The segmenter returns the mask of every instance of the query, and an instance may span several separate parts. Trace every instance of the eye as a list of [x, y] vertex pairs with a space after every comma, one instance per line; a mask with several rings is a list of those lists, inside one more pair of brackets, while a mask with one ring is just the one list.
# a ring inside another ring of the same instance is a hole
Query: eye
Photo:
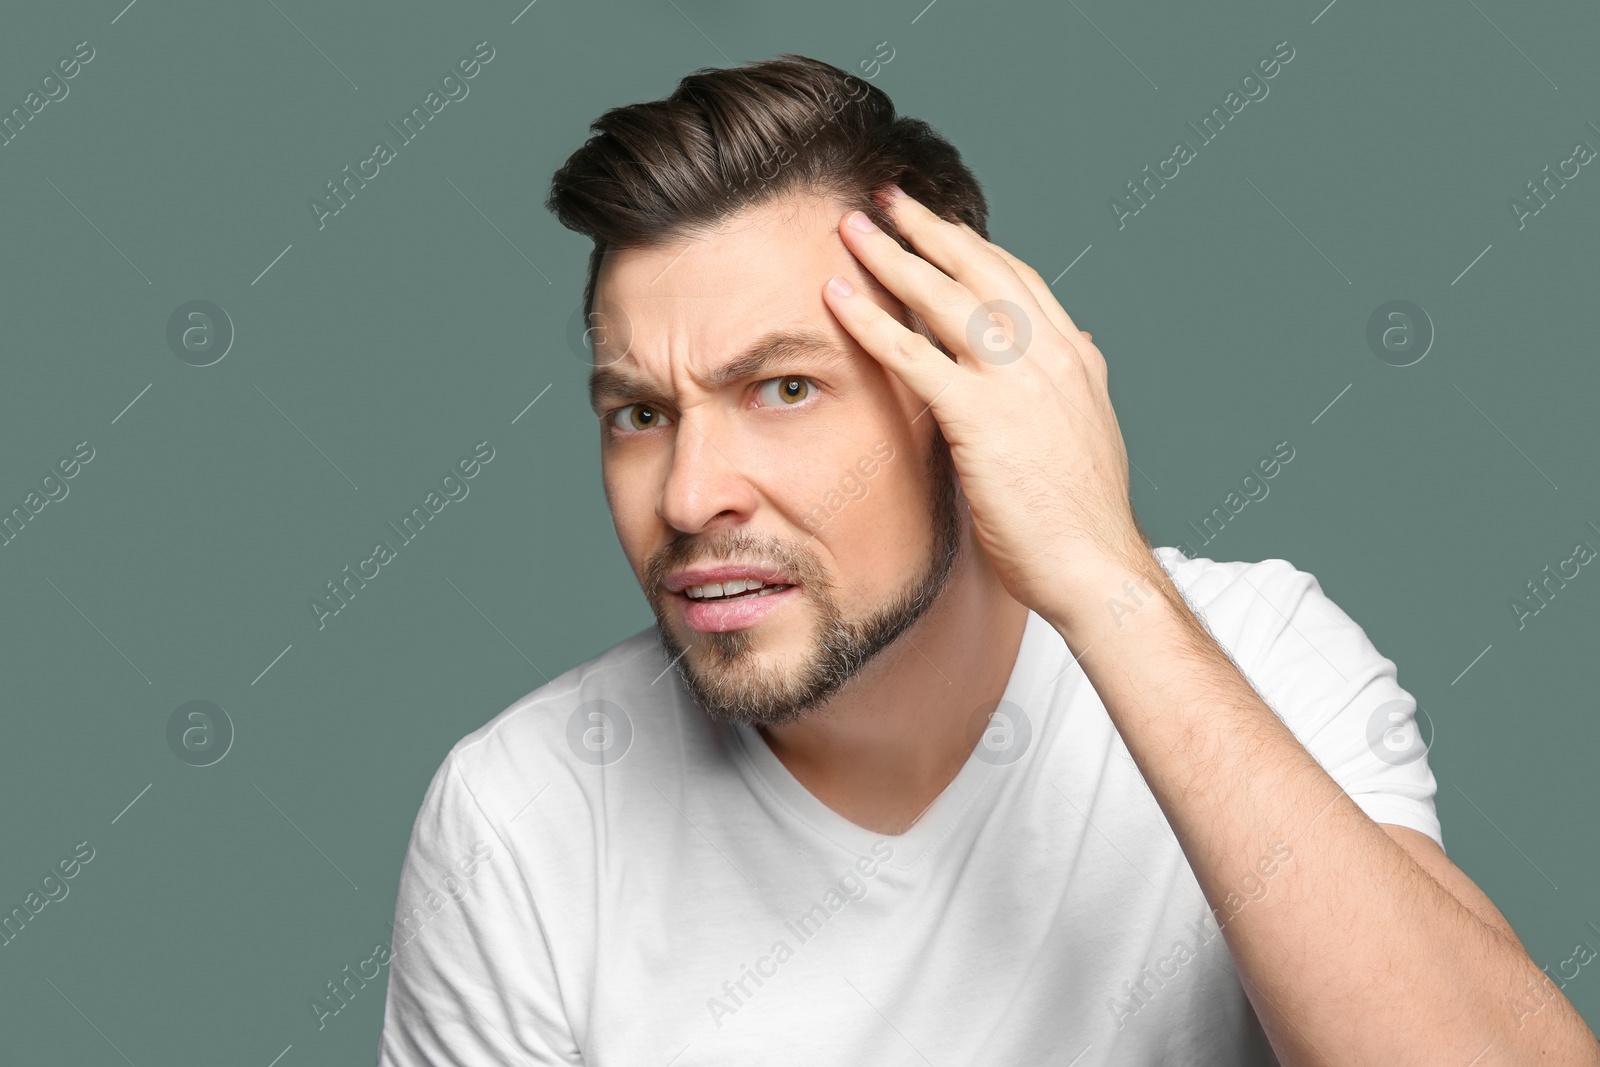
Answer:
[[647, 404], [635, 403], [615, 409], [607, 417], [608, 426], [612, 433], [618, 436], [627, 436], [652, 429], [658, 426], [667, 424], [659, 410]]
[[812, 380], [802, 376], [786, 376], [771, 379], [761, 384], [758, 394], [765, 399], [769, 392], [774, 402], [767, 406], [795, 406], [806, 400], [814, 390]]

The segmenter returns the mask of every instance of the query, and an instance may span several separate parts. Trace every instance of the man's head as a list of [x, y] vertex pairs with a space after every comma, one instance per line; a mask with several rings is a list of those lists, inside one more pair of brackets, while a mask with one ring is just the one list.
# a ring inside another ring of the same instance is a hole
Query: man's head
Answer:
[[[908, 249], [878, 197], [892, 181], [943, 216], [986, 235], [984, 195], [954, 148], [921, 121], [900, 117], [880, 89], [819, 61], [789, 55], [741, 68], [696, 71], [666, 99], [609, 110], [555, 176], [547, 204], [565, 226], [594, 238], [583, 308], [595, 343], [590, 395], [601, 424], [603, 481], [619, 540], [656, 616], [662, 642], [697, 701], [715, 718], [761, 725], [781, 725], [817, 708], [934, 605], [969, 543], [964, 508], [949, 451], [930, 413], [843, 328], [822, 301], [822, 286], [835, 273], [851, 278], [889, 313], [938, 344], [924, 324], [856, 261], [836, 233], [840, 216], [859, 208]], [[779, 588], [719, 604], [699, 596], [725, 575], [696, 573], [731, 563]]]

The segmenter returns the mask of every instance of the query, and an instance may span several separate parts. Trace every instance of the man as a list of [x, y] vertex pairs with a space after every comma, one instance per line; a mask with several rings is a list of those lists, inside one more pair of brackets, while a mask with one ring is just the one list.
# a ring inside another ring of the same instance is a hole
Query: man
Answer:
[[1282, 561], [1216, 562], [1149, 545], [1129, 506], [1126, 450], [1107, 394], [1107, 361], [1034, 271], [986, 238], [984, 197], [957, 153], [926, 124], [898, 116], [882, 91], [815, 60], [791, 57], [686, 77], [668, 99], [608, 111], [555, 177], [548, 204], [564, 224], [595, 239], [583, 312], [595, 326], [591, 383], [607, 500], [621, 545], [657, 622], [529, 694], [455, 745], [424, 796], [402, 874], [379, 1064], [794, 1065], [921, 1064], [1600, 1064], [1600, 1047], [1485, 895], [1444, 856], [1429, 766], [1395, 668], [1307, 574]]

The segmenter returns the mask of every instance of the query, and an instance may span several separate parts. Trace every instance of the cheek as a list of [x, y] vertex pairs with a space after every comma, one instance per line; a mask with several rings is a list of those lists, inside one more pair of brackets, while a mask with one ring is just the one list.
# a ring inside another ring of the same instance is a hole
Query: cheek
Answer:
[[932, 546], [930, 511], [922, 486], [896, 469], [897, 459], [883, 467], [871, 478], [857, 478], [859, 498], [851, 500], [840, 487], [837, 479], [829, 486], [833, 494], [829, 499], [841, 509], [832, 515], [812, 545], [828, 568], [839, 574], [837, 595], [843, 603], [859, 603], [864, 597], [874, 601], [903, 586], [920, 571]]
[[649, 550], [646, 543], [659, 521], [654, 509], [655, 494], [649, 489], [642, 472], [613, 465], [604, 465], [602, 473], [602, 485], [606, 501], [619, 542], [629, 560], [638, 568], [644, 564], [644, 556]]

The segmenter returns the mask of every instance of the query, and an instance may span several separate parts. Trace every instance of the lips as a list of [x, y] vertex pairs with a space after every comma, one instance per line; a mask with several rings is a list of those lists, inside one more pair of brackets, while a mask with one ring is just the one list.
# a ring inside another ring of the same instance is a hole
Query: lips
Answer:
[[[670, 574], [662, 583], [689, 628], [701, 633], [722, 632], [748, 628], [784, 606], [799, 600], [801, 596], [800, 582], [776, 564], [763, 562], [728, 562], [683, 569]], [[690, 597], [687, 590], [694, 586], [720, 585], [737, 581], [762, 583], [770, 588], [710, 599]]]
[[675, 593], [680, 593], [692, 586], [721, 583], [738, 579], [747, 580], [757, 580], [769, 585], [796, 585], [795, 580], [773, 565], [751, 564], [723, 564], [680, 571], [668, 576], [664, 583], [666, 590]]
[[722, 632], [749, 628], [780, 608], [797, 600], [801, 594], [798, 586], [789, 585], [784, 588], [767, 593], [741, 595], [727, 600], [692, 599], [682, 592], [674, 594], [674, 599], [680, 604], [685, 624], [697, 632]]

